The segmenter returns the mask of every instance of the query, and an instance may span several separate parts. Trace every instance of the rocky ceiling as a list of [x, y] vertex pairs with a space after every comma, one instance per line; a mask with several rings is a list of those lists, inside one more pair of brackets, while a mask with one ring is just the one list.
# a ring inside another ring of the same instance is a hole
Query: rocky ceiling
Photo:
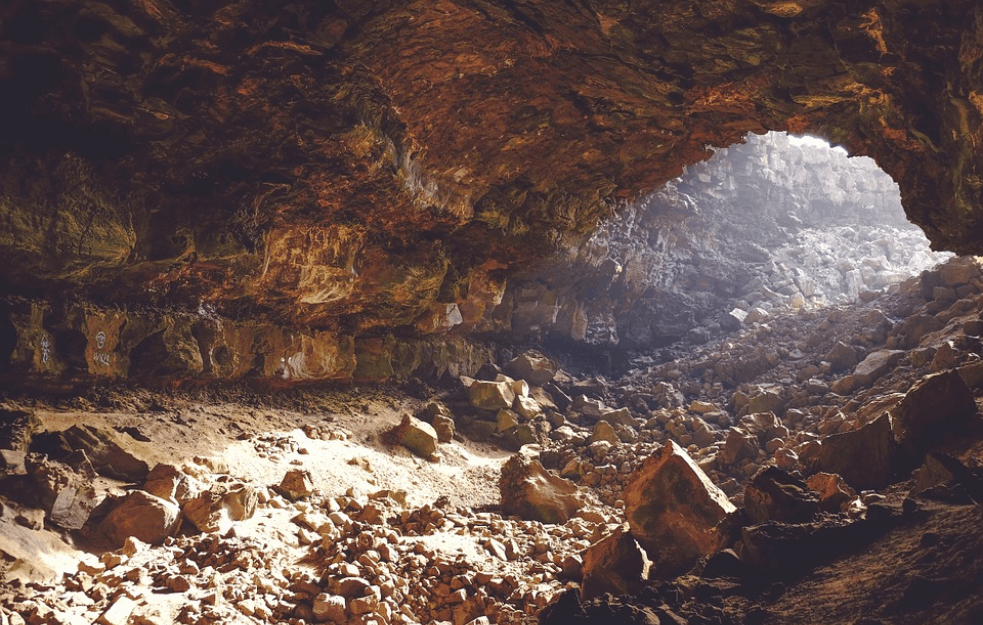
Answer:
[[[983, 129], [983, 7], [974, 0], [915, 1], [733, 0], [684, 1], [544, 0], [298, 1], [220, 0], [9, 0], [0, 7], [0, 278], [8, 295], [109, 306], [167, 307], [361, 336], [391, 327], [427, 334], [455, 324], [473, 328], [500, 297], [504, 278], [584, 234], [620, 203], [657, 187], [747, 133], [780, 130], [821, 135], [857, 154], [870, 155], [900, 183], [908, 216], [924, 228], [936, 247], [968, 254], [983, 251]], [[90, 344], [93, 323], [79, 323]]]

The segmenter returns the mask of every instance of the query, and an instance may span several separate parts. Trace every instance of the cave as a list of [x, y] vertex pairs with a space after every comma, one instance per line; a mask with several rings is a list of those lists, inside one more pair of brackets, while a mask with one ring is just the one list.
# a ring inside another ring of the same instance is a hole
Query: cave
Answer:
[[0, 7], [0, 500], [0, 624], [347, 623], [766, 625], [839, 622], [861, 625], [981, 622], [983, 391], [983, 153], [983, 6], [972, 1], [691, 0], [687, 1], [393, 0], [240, 0], [9, 0]]

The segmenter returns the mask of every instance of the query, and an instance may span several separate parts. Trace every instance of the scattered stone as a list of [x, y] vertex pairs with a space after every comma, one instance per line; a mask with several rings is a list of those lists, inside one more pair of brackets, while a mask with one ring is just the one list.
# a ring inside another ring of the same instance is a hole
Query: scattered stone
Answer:
[[715, 550], [719, 539], [714, 528], [728, 514], [735, 510], [724, 492], [717, 488], [682, 448], [671, 441], [646, 460], [630, 477], [623, 494], [626, 515], [632, 534], [654, 561], [653, 577], [661, 579], [682, 573], [699, 558]]
[[136, 602], [132, 599], [122, 594], [110, 606], [95, 622], [100, 625], [127, 625], [131, 615], [137, 606]]
[[747, 312], [738, 308], [734, 308], [729, 312], [722, 315], [719, 321], [720, 327], [726, 331], [735, 331], [740, 329], [746, 321]]
[[857, 365], [859, 360], [857, 352], [853, 347], [839, 340], [830, 351], [824, 356], [824, 360], [829, 361], [832, 371], [837, 371], [849, 369]]
[[611, 424], [604, 420], [600, 420], [595, 426], [589, 442], [593, 443], [600, 441], [606, 441], [614, 444], [618, 444], [621, 442], [617, 434]]
[[496, 414], [496, 432], [504, 432], [518, 426], [519, 425], [518, 416], [513, 410], [503, 409]]

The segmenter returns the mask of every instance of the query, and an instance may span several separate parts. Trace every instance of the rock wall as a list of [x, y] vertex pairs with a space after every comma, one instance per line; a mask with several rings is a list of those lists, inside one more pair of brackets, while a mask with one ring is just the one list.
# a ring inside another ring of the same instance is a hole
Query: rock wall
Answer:
[[[744, 314], [757, 307], [762, 312], [860, 301], [894, 285], [948, 257], [932, 251], [922, 232], [906, 221], [897, 185], [868, 158], [848, 158], [845, 152], [790, 139], [781, 132], [762, 136], [750, 135], [746, 143], [719, 150], [713, 159], [690, 168], [687, 173], [658, 192], [623, 209], [589, 237], [570, 240], [563, 257], [514, 281], [498, 314], [499, 327], [508, 323], [512, 336], [521, 339], [557, 334], [590, 344], [638, 347], [667, 344], [685, 337], [701, 342], [713, 335], [739, 326]], [[728, 314], [736, 307], [738, 318]]]

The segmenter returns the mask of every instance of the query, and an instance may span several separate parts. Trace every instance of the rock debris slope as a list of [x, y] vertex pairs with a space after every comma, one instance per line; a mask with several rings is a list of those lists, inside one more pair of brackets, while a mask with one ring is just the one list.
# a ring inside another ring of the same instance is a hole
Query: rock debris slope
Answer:
[[[233, 2], [12, 0], [0, 7], [0, 250], [6, 313], [17, 315], [0, 333], [3, 356], [30, 344], [30, 353], [12, 356], [13, 368], [28, 375], [75, 372], [101, 377], [238, 377], [248, 374], [289, 379], [379, 379], [389, 372], [372, 357], [391, 354], [388, 335], [429, 337], [476, 328], [499, 302], [508, 275], [554, 252], [565, 236], [588, 233], [622, 202], [639, 198], [752, 131], [812, 132], [873, 159], [900, 184], [907, 213], [939, 248], [973, 254], [980, 246], [983, 8], [973, 0], [923, 3], [892, 0], [854, 4], [821, 0], [730, 2], [523, 1]], [[119, 306], [146, 314], [120, 333]], [[410, 370], [427, 360], [417, 346]]]
[[403, 389], [427, 399], [415, 399], [394, 388], [342, 392], [313, 389], [267, 395], [238, 390], [169, 392], [98, 388], [58, 405], [11, 395], [4, 402], [2, 504], [4, 575], [0, 622], [32, 625], [74, 623], [570, 623], [611, 622], [717, 624], [797, 622], [975, 623], [982, 613], [978, 501], [983, 497], [983, 428], [976, 401], [983, 388], [983, 272], [973, 259], [956, 259], [860, 306], [801, 310], [750, 323], [727, 337], [660, 365], [640, 359], [623, 378], [574, 377], [541, 353], [516, 354], [435, 390], [416, 384]]

